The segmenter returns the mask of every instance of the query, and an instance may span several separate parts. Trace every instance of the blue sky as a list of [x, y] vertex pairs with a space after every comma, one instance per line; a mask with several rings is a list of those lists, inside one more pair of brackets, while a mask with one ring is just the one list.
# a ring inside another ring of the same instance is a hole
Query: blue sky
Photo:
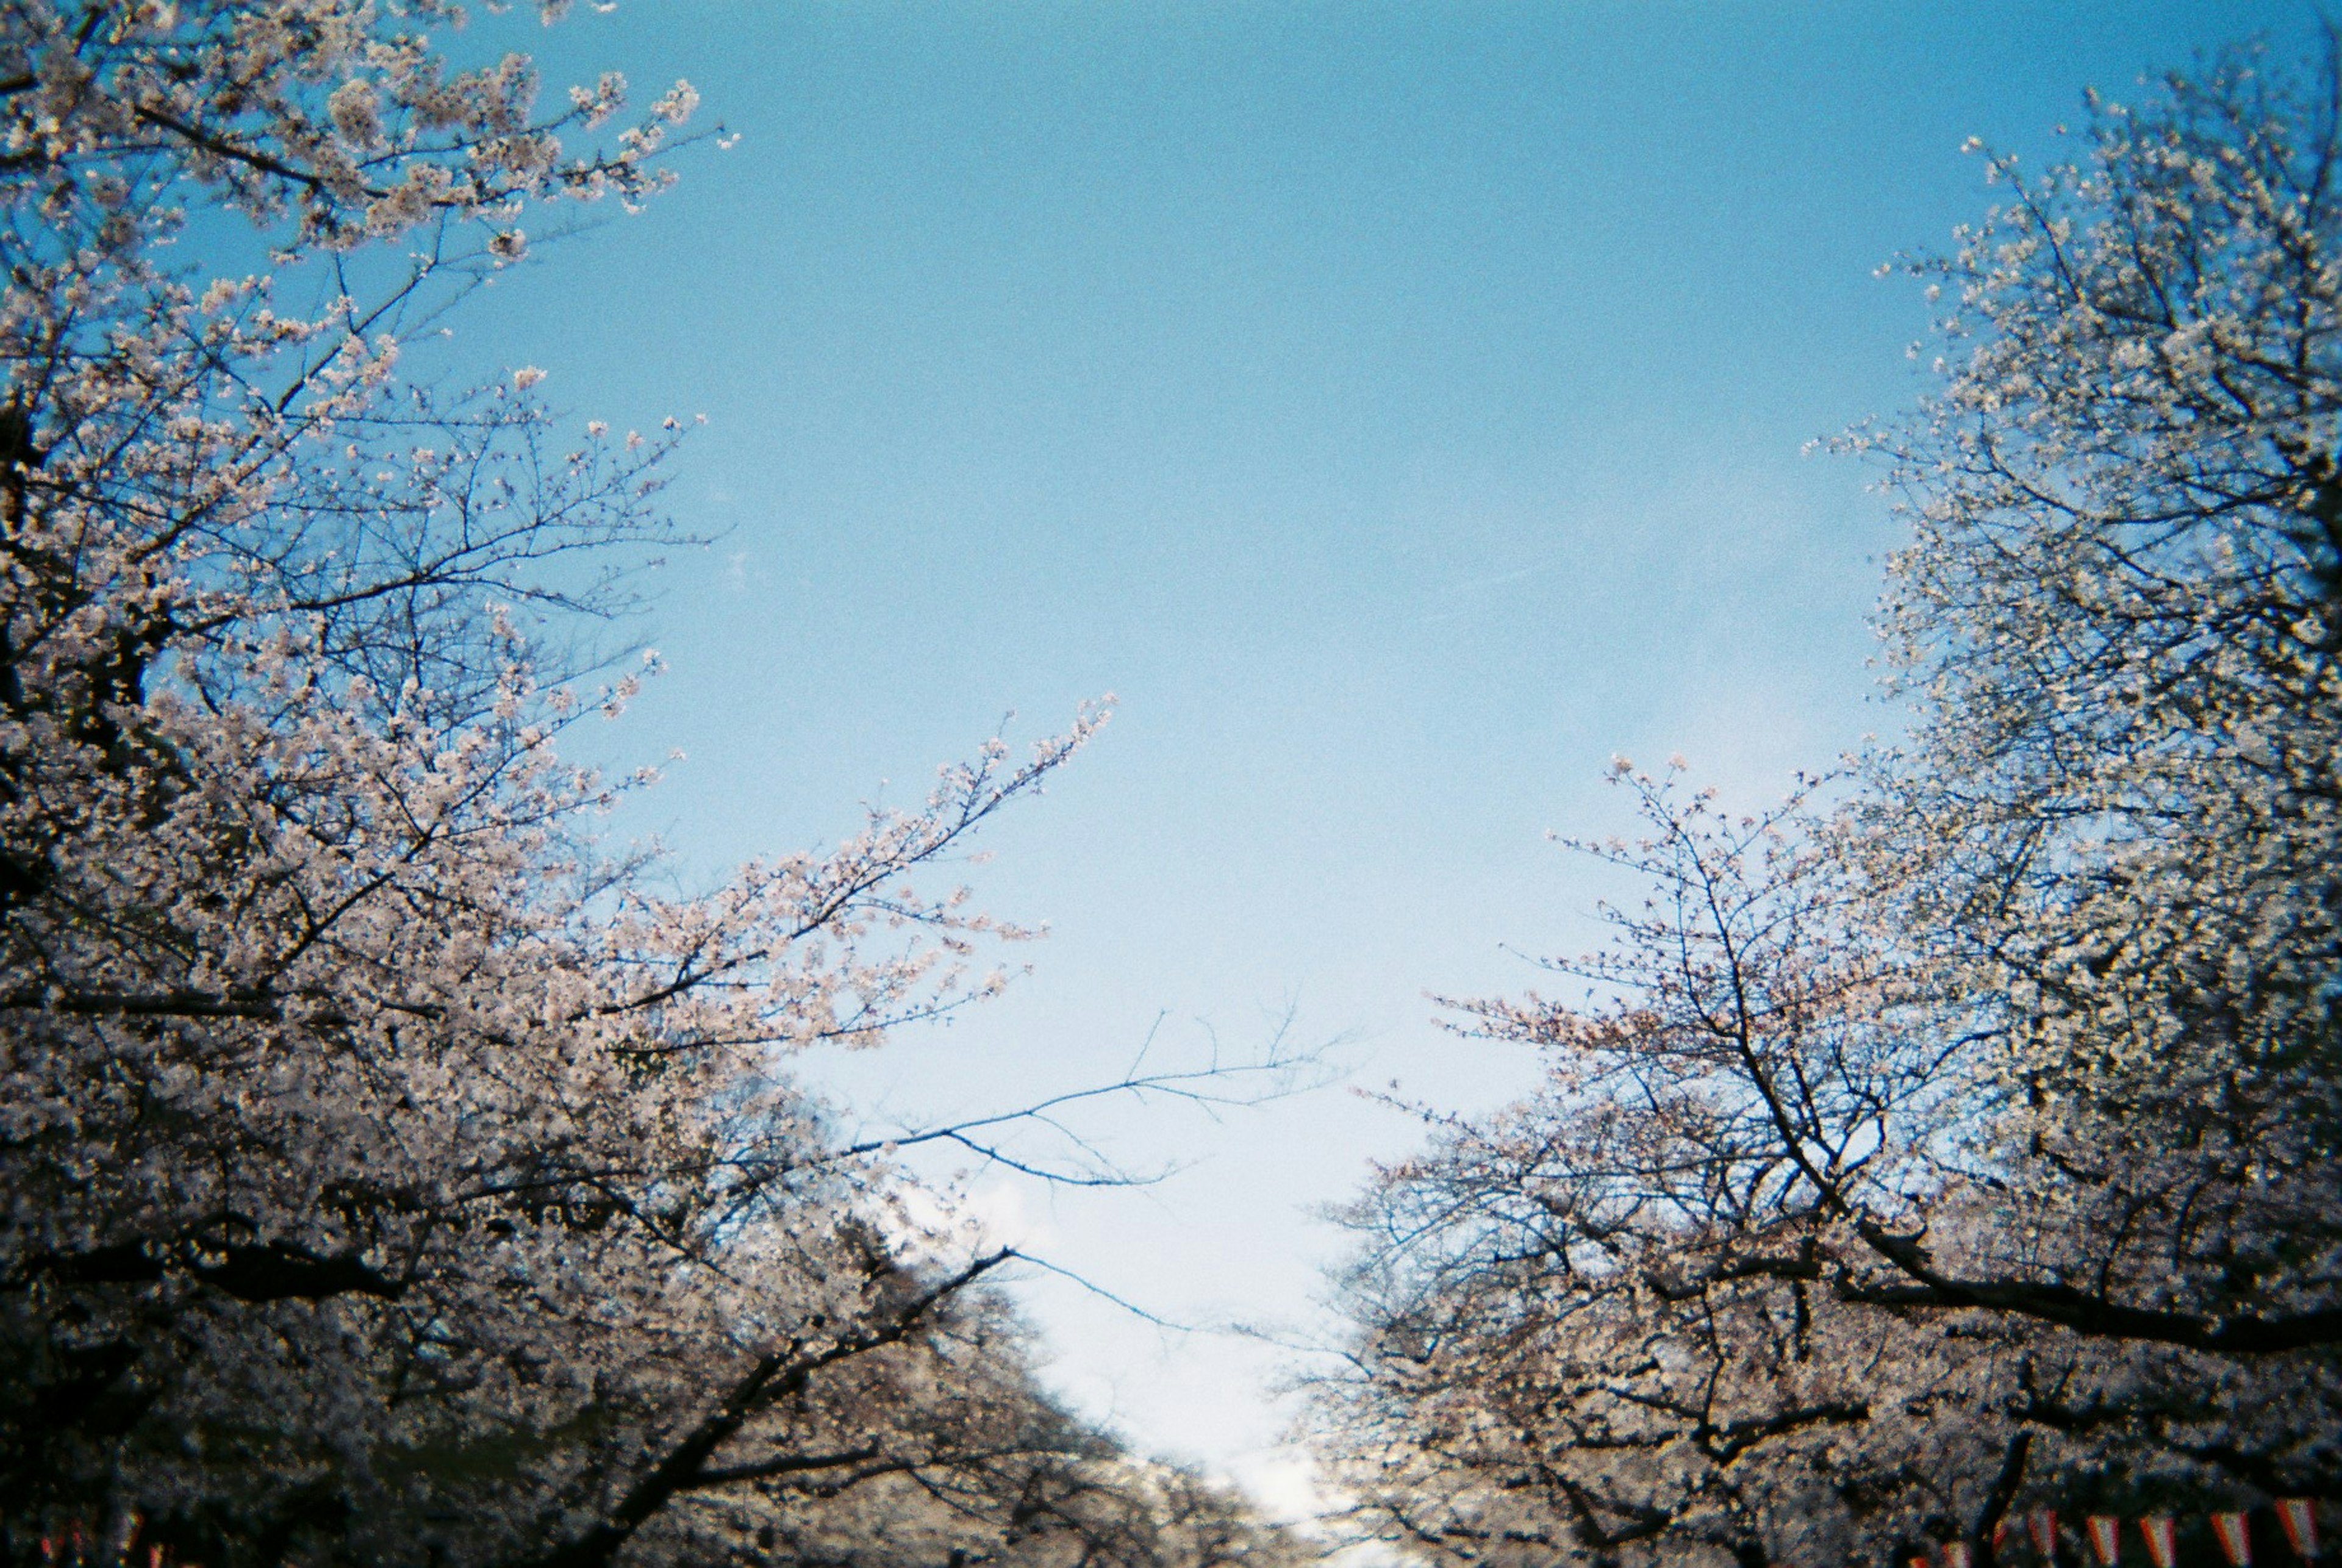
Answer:
[[[1437, 1031], [1427, 996], [1525, 989], [1530, 954], [1581, 944], [1597, 883], [1543, 835], [1623, 826], [1606, 760], [1685, 754], [1696, 774], [1754, 802], [1894, 720], [1870, 701], [1868, 611], [1896, 524], [1863, 465], [1804, 447], [1923, 389], [1903, 351], [1927, 326], [1917, 285], [1873, 272], [1897, 254], [1941, 246], [1989, 200], [1966, 137], [2048, 158], [2088, 83], [2121, 98], [2142, 73], [2257, 30], [2297, 51], [2313, 22], [2305, 4], [1764, 3], [793, 5], [760, 0], [633, 0], [527, 39], [555, 85], [616, 66], [647, 97], [687, 76], [739, 143], [686, 151], [678, 186], [647, 210], [548, 247], [456, 318], [467, 364], [544, 366], [556, 404], [621, 426], [707, 413], [676, 466], [674, 509], [718, 541], [670, 561], [644, 634], [671, 667], [609, 741], [614, 754], [688, 754], [636, 814], [698, 870], [850, 830], [858, 800], [910, 797], [1011, 711], [1028, 738], [1110, 691], [1118, 714], [1046, 798], [1002, 825], [974, 879], [986, 905], [1054, 929], [1007, 999], [873, 1058], [812, 1067], [878, 1122], [985, 1110], [1112, 1076], [1159, 1019], [1164, 1053], [1256, 1050], [1285, 1015], [1346, 1078], [1450, 1107], [1486, 1104], [1526, 1083], [1532, 1064]], [[1008, 1233], [1170, 1319], [1312, 1326], [1318, 1273], [1341, 1241], [1312, 1214], [1416, 1137], [1412, 1124], [1338, 1087], [1225, 1119], [1122, 1111], [1094, 1124], [1126, 1160], [1188, 1167], [1144, 1193], [1053, 1193], [972, 1173], [976, 1198]], [[1222, 1465], [1285, 1500], [1299, 1495], [1258, 1343], [1156, 1330], [1058, 1280], [1025, 1290], [1068, 1394], [1146, 1444]]]

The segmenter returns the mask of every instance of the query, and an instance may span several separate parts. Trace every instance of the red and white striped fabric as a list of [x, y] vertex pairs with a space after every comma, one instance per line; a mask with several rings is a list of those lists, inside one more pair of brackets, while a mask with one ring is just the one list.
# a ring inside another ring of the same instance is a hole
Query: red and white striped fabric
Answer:
[[2027, 1514], [2027, 1524], [2033, 1545], [2042, 1563], [2055, 1563], [2057, 1550], [2057, 1515], [2054, 1510], [2038, 1510]]
[[2309, 1499], [2284, 1498], [2277, 1501], [2278, 1514], [2289, 1543], [2297, 1556], [2306, 1561], [2317, 1558], [2318, 1551], [2314, 1504]]
[[2176, 1541], [2173, 1519], [2166, 1515], [2150, 1515], [2139, 1520], [2141, 1531], [2146, 1539], [2150, 1556], [2156, 1568], [2176, 1568]]
[[2092, 1515], [2087, 1517], [2087, 1523], [2089, 1537], [2098, 1562], [2106, 1568], [2117, 1568], [2120, 1553], [2120, 1522], [2117, 1516]]
[[2249, 1531], [2247, 1516], [2243, 1512], [2217, 1512], [2209, 1516], [2223, 1553], [2232, 1568], [2249, 1568], [2251, 1558]]

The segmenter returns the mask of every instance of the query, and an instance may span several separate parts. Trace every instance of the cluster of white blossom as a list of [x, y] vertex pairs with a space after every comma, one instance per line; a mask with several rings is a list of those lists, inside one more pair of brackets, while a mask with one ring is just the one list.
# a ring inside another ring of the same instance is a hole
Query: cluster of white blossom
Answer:
[[1649, 826], [1641, 843], [1583, 846], [1643, 879], [1649, 902], [1611, 913], [1613, 946], [1559, 970], [1579, 998], [1461, 1003], [1461, 1027], [1537, 1047], [1549, 1065], [1543, 1090], [1497, 1115], [1438, 1122], [1426, 1153], [1385, 1171], [1348, 1213], [1365, 1244], [1343, 1287], [1356, 1334], [1347, 1373], [1320, 1382], [1316, 1411], [1365, 1529], [1454, 1562], [1896, 1562], [1962, 1542], [1990, 1565], [2000, 1528], [2028, 1508], [2110, 1513], [2266, 1508], [2275, 1498], [2342, 1496], [2342, 67], [2336, 51], [2303, 80], [2244, 50], [2168, 79], [2144, 108], [2095, 105], [2087, 157], [2036, 179], [1992, 159], [2013, 196], [1947, 257], [1914, 266], [1950, 302], [1942, 391], [1912, 420], [1849, 443], [1886, 455], [1915, 534], [1891, 567], [1884, 623], [1913, 737], [1764, 820], [1735, 819], [1666, 776], [1622, 773]]
[[[666, 895], [592, 829], [615, 786], [562, 760], [555, 743], [583, 713], [624, 703], [632, 677], [591, 693], [523, 646], [516, 612], [618, 604], [630, 549], [665, 539], [656, 468], [676, 432], [564, 439], [527, 370], [453, 399], [400, 379], [402, 338], [520, 250], [518, 216], [536, 201], [647, 195], [667, 177], [651, 160], [696, 101], [681, 85], [624, 131], [616, 76], [540, 117], [525, 55], [457, 70], [425, 32], [464, 21], [445, 0], [0, 0], [0, 1549], [15, 1561], [74, 1528], [182, 1561], [564, 1563], [761, 1561], [1180, 1563], [1274, 1559], [1286, 1546], [1207, 1484], [1126, 1458], [1036, 1392], [1021, 1332], [985, 1283], [1011, 1253], [906, 1245], [881, 1153], [845, 1146], [788, 1073], [789, 1053], [816, 1042], [862, 1045], [992, 990], [978, 945], [1021, 935], [915, 878], [1059, 764], [1101, 720], [1091, 712], [1020, 762], [998, 743], [832, 850], [756, 862], [706, 896]], [[210, 277], [191, 235], [247, 218], [274, 249], [275, 275]]]

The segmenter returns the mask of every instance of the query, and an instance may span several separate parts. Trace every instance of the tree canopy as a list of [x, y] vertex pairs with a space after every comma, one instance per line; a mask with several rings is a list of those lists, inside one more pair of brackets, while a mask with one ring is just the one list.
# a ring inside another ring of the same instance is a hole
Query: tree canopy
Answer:
[[[1023, 934], [929, 879], [990, 815], [1036, 789], [1101, 722], [1092, 711], [1019, 760], [999, 741], [832, 848], [757, 860], [705, 895], [667, 893], [652, 860], [598, 834], [616, 783], [563, 758], [564, 732], [636, 687], [531, 645], [530, 621], [621, 607], [641, 551], [681, 536], [659, 510], [660, 464], [681, 430], [578, 432], [535, 400], [533, 366], [465, 391], [409, 374], [411, 341], [526, 246], [523, 220], [560, 202], [649, 199], [696, 101], [680, 83], [632, 120], [616, 75], [543, 105], [528, 57], [435, 42], [465, 19], [441, 0], [6, 1], [0, 16], [0, 1491], [14, 1557], [67, 1533], [184, 1560], [582, 1564], [686, 1561], [1221, 1563], [1286, 1550], [1229, 1492], [1126, 1453], [1040, 1391], [1024, 1331], [988, 1282], [1013, 1254], [921, 1231], [885, 1150], [845, 1142], [788, 1064], [807, 1045], [866, 1045], [987, 994], [1000, 978], [983, 950]], [[271, 271], [220, 271], [245, 246]]]
[[1763, 816], [1734, 816], [1676, 775], [1619, 770], [1646, 824], [1639, 842], [1581, 844], [1642, 880], [1648, 901], [1612, 912], [1608, 950], [1554, 966], [1573, 994], [1456, 1003], [1456, 1026], [1540, 1051], [1546, 1086], [1496, 1115], [1441, 1122], [1426, 1152], [1385, 1169], [1348, 1213], [1362, 1247], [1342, 1286], [1356, 1335], [1347, 1373], [1318, 1382], [1317, 1421], [1370, 1532], [1455, 1562], [1897, 1561], [1933, 1542], [1972, 1542], [1982, 1556], [2017, 1509], [2234, 1508], [2334, 1492], [2342, 1463], [2341, 1232], [2341, 798], [2342, 494], [2335, 480], [2342, 326], [2342, 68], [2332, 47], [2317, 68], [2294, 73], [2246, 48], [2163, 80], [2137, 107], [2093, 101], [2084, 158], [2038, 176], [1987, 154], [2007, 197], [1948, 255], [1911, 264], [1944, 305], [1940, 391], [1908, 420], [1859, 430], [1845, 445], [1882, 454], [1913, 533], [1890, 566], [1882, 625], [1911, 734]]

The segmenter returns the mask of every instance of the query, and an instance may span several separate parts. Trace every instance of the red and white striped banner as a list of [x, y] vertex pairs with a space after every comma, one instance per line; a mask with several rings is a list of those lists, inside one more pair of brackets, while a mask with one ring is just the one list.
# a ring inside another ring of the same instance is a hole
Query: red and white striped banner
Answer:
[[2138, 1521], [2155, 1568], [2175, 1568], [2177, 1555], [2174, 1521], [2168, 1515], [2149, 1515]]
[[2225, 1556], [2232, 1568], [2249, 1568], [2251, 1558], [2249, 1530], [2247, 1516], [2243, 1512], [2220, 1512], [2212, 1513], [2209, 1518]]
[[1969, 1543], [1965, 1541], [1955, 1541], [1942, 1545], [1941, 1550], [1943, 1568], [1971, 1568], [1972, 1553]]
[[2277, 1513], [2288, 1542], [2297, 1555], [2306, 1561], [2316, 1558], [2318, 1551], [2314, 1504], [2309, 1499], [2282, 1498], [2277, 1501]]
[[2106, 1568], [2117, 1568], [2120, 1553], [2120, 1520], [2117, 1516], [2092, 1515], [2087, 1518], [2088, 1534], [2098, 1562]]
[[2034, 1548], [2044, 1563], [2055, 1563], [2057, 1550], [2057, 1515], [2054, 1510], [2038, 1510], [2027, 1514], [2027, 1524]]

